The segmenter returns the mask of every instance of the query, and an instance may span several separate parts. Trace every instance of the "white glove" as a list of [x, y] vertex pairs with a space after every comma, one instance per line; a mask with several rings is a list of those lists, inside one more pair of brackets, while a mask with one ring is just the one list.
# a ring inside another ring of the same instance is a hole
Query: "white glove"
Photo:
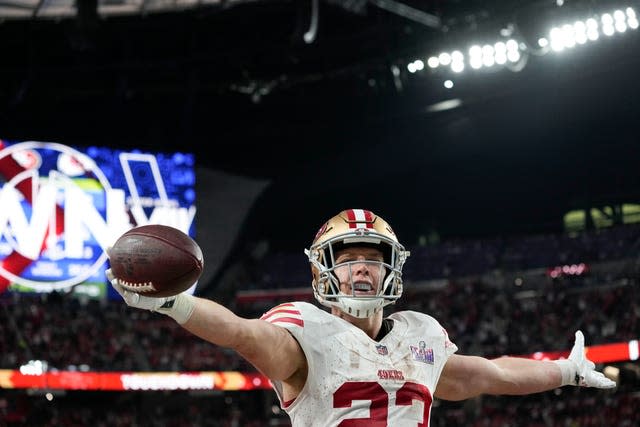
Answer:
[[616, 386], [615, 382], [604, 376], [604, 374], [595, 370], [595, 364], [585, 356], [584, 339], [583, 333], [579, 329], [575, 334], [575, 342], [568, 359], [553, 361], [560, 367], [562, 374], [562, 385], [570, 385], [587, 387], [606, 388], [612, 388]]
[[118, 280], [113, 274], [110, 268], [104, 272], [114, 288], [122, 297], [127, 305], [131, 307], [149, 310], [167, 315], [175, 319], [178, 323], [183, 324], [190, 318], [195, 307], [195, 301], [194, 297], [188, 294], [184, 293], [169, 297], [148, 297], [135, 292], [130, 291], [121, 286]]

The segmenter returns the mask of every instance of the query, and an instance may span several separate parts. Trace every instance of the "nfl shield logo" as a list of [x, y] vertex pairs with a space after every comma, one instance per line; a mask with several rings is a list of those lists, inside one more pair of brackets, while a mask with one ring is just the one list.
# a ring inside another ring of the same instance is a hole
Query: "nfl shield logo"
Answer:
[[382, 345], [376, 345], [377, 352], [381, 355], [388, 355], [388, 350], [386, 346]]

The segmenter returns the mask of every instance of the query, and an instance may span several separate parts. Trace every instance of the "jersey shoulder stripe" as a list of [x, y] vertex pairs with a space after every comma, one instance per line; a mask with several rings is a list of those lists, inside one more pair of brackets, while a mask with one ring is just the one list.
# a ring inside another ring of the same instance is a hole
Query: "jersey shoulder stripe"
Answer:
[[261, 316], [260, 319], [267, 321], [273, 324], [281, 323], [303, 327], [304, 323], [301, 313], [292, 303], [284, 303], [272, 308]]

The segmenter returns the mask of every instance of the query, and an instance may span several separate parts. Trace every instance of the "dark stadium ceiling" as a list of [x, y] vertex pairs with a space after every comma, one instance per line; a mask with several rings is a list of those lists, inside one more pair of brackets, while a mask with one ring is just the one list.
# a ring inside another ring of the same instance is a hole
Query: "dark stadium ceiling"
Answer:
[[[419, 1], [365, 0], [216, 1], [212, 0], [25, 0], [0, 1], [0, 46], [5, 64], [0, 70], [0, 123], [6, 135], [22, 136], [21, 115], [50, 117], [60, 111], [71, 111], [91, 99], [102, 98], [101, 109], [109, 105], [137, 105], [153, 97], [152, 106], [140, 106], [152, 115], [153, 107], [162, 104], [166, 106], [184, 105], [194, 98], [207, 103], [209, 111], [243, 109], [247, 101], [254, 104], [276, 95], [293, 96], [298, 104], [319, 96], [313, 104], [318, 106], [322, 97], [330, 94], [367, 96], [373, 84], [383, 92], [395, 93], [398, 87], [391, 80], [393, 67], [407, 55], [414, 55], [426, 46], [439, 46], [441, 39], [454, 31], [474, 31], [484, 22], [511, 15], [519, 6], [533, 3], [521, 0], [482, 1], [478, 0]], [[281, 102], [290, 105], [290, 98]]]
[[20, 103], [34, 83], [65, 90], [68, 97], [94, 90], [103, 91], [101, 75], [114, 79], [107, 88], [118, 97], [159, 91], [184, 94], [185, 89], [214, 95], [239, 94], [254, 102], [274, 93], [323, 86], [322, 91], [359, 95], [375, 86], [378, 91], [397, 91], [406, 72], [406, 62], [414, 57], [443, 49], [455, 41], [470, 43], [475, 38], [515, 25], [521, 30], [545, 16], [549, 9], [582, 9], [615, 2], [588, 0], [402, 0], [234, 0], [0, 0], [0, 48], [8, 65], [0, 70], [10, 105]]
[[[83, 0], [0, 0], [0, 50], [4, 56], [0, 74], [0, 138], [44, 138], [75, 142], [90, 137], [97, 144], [123, 140], [128, 135], [135, 144], [157, 144], [162, 139], [169, 146], [189, 140], [237, 138], [238, 133], [247, 141], [260, 141], [272, 131], [279, 139], [327, 121], [351, 122], [364, 115], [383, 122], [404, 115], [430, 114], [434, 105], [453, 96], [463, 99], [463, 106], [486, 115], [493, 99], [502, 98], [497, 114], [515, 112], [511, 104], [523, 104], [516, 94], [528, 96], [527, 105], [549, 89], [545, 102], [551, 102], [559, 84], [578, 94], [584, 87], [597, 94], [596, 88], [614, 80], [621, 88], [607, 88], [623, 96], [638, 87], [638, 49], [638, 31], [620, 37], [595, 54], [587, 47], [574, 50], [570, 61], [544, 58], [529, 62], [524, 72], [463, 73], [455, 93], [442, 88], [443, 78], [427, 73], [416, 79], [406, 71], [407, 60], [496, 35], [502, 29], [515, 25], [523, 34], [534, 22], [543, 22], [551, 11], [591, 10], [601, 6], [638, 5], [639, 1], [555, 0], [286, 0]], [[270, 166], [262, 164], [267, 148], [256, 142], [255, 160], [246, 160], [247, 149], [240, 143], [232, 145], [242, 153], [246, 168], [261, 174]], [[622, 104], [612, 95], [593, 103], [583, 102], [577, 107], [584, 109], [610, 104], [607, 114], [617, 118]], [[457, 126], [469, 120], [470, 109], [458, 108], [449, 121]], [[522, 110], [523, 119], [533, 113]]]
[[127, 52], [147, 68], [158, 66], [160, 62], [201, 64], [221, 89], [233, 82], [235, 90], [259, 95], [277, 88], [287, 88], [298, 84], [369, 72], [382, 68], [388, 74], [390, 65], [404, 55], [416, 54], [453, 33], [476, 31], [487, 21], [509, 20], [518, 9], [541, 1], [521, 0], [451, 0], [405, 1], [383, 0], [147, 0], [0, 0], [0, 30], [3, 34], [2, 46], [4, 53], [14, 49], [32, 53], [29, 62], [51, 64], [44, 55], [38, 55], [38, 49], [45, 49], [50, 54], [71, 52], [75, 68], [87, 64], [82, 54], [91, 55], [103, 65], [108, 61], [120, 68], [132, 66], [121, 55]]
[[[177, 90], [170, 80], [159, 81], [163, 71], [169, 68], [190, 68], [210, 91], [245, 93], [254, 101], [273, 92], [320, 82], [335, 81], [339, 83], [350, 77], [371, 84], [380, 79], [387, 79], [397, 66], [405, 73], [406, 60], [445, 48], [455, 40], [471, 40], [513, 25], [522, 30], [536, 20], [542, 21], [550, 9], [583, 9], [616, 2], [589, 0], [301, 0], [53, 0], [0, 0], [0, 45], [4, 58], [11, 61], [11, 68], [26, 67], [29, 73], [67, 69], [70, 73], [99, 72], [108, 67], [133, 89], [145, 90], [141, 70], [158, 69], [161, 73], [146, 84], [163, 86], [163, 90]], [[619, 4], [638, 3], [630, 0]]]
[[[400, 0], [254, 0], [219, 1], [209, 0], [13, 0], [0, 2], [0, 49], [4, 63], [0, 70], [0, 138], [42, 138], [76, 142], [90, 139], [97, 144], [133, 139], [128, 144], [184, 146], [184, 141], [210, 140], [213, 133], [219, 141], [241, 136], [249, 144], [275, 132], [278, 141], [315, 126], [333, 121], [356, 122], [360, 115], [387, 121], [408, 114], [428, 114], [432, 106], [455, 95], [465, 102], [449, 120], [459, 126], [466, 121], [474, 104], [483, 115], [490, 111], [490, 99], [504, 98], [496, 114], [513, 113], [517, 94], [524, 93], [529, 103], [549, 89], [545, 102], [551, 102], [559, 84], [576, 93], [587, 87], [591, 92], [613, 80], [621, 97], [638, 87], [638, 54], [638, 33], [623, 35], [603, 49], [575, 49], [570, 62], [552, 58], [530, 61], [524, 72], [463, 73], [455, 93], [442, 88], [442, 78], [425, 72], [423, 78], [412, 78], [405, 68], [408, 60], [447, 48], [456, 43], [467, 44], [514, 24], [522, 31], [534, 22], [544, 22], [550, 11], [594, 9], [600, 5], [637, 4], [638, 0], [621, 1], [571, 0]], [[231, 146], [243, 154], [241, 164], [256, 174], [266, 173], [265, 158], [272, 146], [256, 143], [252, 146], [253, 160], [246, 159], [247, 149], [240, 142]], [[580, 110], [610, 103], [607, 114], [620, 119], [627, 116], [616, 111], [622, 108], [613, 95], [595, 102], [580, 102]], [[522, 110], [522, 118], [538, 114]]]
[[[443, 78], [436, 73], [408, 74], [406, 60], [496, 36], [503, 29], [517, 29], [523, 36], [557, 12], [588, 12], [604, 7], [640, 4], [640, 0], [401, 0], [258, 0], [254, 1], [136, 0], [88, 0], [77, 3], [71, 0], [0, 1], [0, 138], [18, 140], [36, 139], [79, 145], [121, 146], [152, 150], [186, 150], [195, 152], [201, 165], [274, 182], [265, 196], [280, 214], [284, 206], [326, 207], [397, 206], [397, 218], [416, 221], [429, 216], [457, 230], [493, 223], [497, 227], [557, 221], [565, 211], [587, 203], [640, 200], [640, 145], [637, 134], [640, 110], [640, 30], [632, 31], [556, 55], [532, 56], [523, 69], [462, 73], [451, 91], [443, 88]], [[460, 107], [435, 113], [431, 106], [454, 97], [463, 100]], [[401, 209], [409, 203], [422, 213]], [[479, 222], [480, 210], [488, 220]]]
[[[77, 16], [78, 12], [95, 13], [104, 18], [126, 15], [144, 15], [156, 13], [179, 12], [201, 9], [226, 9], [236, 6], [254, 3], [294, 3], [294, 1], [254, 0], [77, 0], [10, 0], [0, 2], [0, 17], [7, 19], [57, 19]], [[525, 1], [503, 1], [455, 0], [449, 1], [427, 0], [418, 1], [414, 0], [397, 1], [393, 0], [300, 0], [296, 3], [307, 3], [312, 7], [322, 2], [334, 4], [352, 13], [363, 14], [371, 7], [379, 8], [429, 26], [438, 26], [440, 21], [448, 12], [465, 10], [469, 13], [494, 11], [505, 6], [509, 10]]]
[[[515, 25], [522, 32], [535, 21], [544, 22], [550, 10], [593, 9], [599, 5], [638, 4], [638, 0], [619, 1], [571, 0], [288, 0], [9, 0], [0, 0], [0, 46], [5, 64], [0, 70], [0, 106], [10, 109], [29, 102], [31, 96], [51, 98], [53, 89], [56, 98], [81, 99], [92, 94], [132, 99], [143, 94], [172, 94], [177, 97], [189, 97], [189, 91], [221, 100], [231, 108], [237, 95], [255, 103], [279, 93], [307, 98], [314, 88], [320, 96], [330, 93], [365, 97], [371, 92], [391, 96], [409, 83], [406, 68], [407, 60], [447, 48], [457, 41], [462, 45]], [[424, 80], [422, 106], [441, 100], [442, 79]], [[619, 57], [618, 61], [633, 60], [629, 54]], [[503, 81], [515, 80], [507, 72]], [[604, 67], [611, 68], [611, 63], [603, 61]]]

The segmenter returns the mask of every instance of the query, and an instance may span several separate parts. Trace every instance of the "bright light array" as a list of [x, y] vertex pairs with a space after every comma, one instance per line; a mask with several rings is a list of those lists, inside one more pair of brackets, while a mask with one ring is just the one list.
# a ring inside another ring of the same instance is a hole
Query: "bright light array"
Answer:
[[[474, 45], [469, 48], [466, 55], [461, 50], [454, 50], [450, 52], [442, 52], [436, 56], [429, 57], [427, 61], [427, 66], [432, 69], [443, 67], [449, 67], [453, 72], [458, 73], [462, 72], [468, 66], [477, 69], [484, 67], [490, 67], [504, 65], [510, 62], [516, 63], [521, 59], [520, 44], [515, 39], [510, 39], [505, 41], [499, 41], [493, 44], [478, 45]], [[416, 60], [409, 64], [408, 69], [411, 73], [421, 70], [417, 64], [419, 62], [423, 65], [425, 64], [420, 60]]]
[[474, 44], [465, 51], [458, 50], [444, 51], [427, 58], [426, 63], [419, 58], [407, 65], [408, 72], [415, 73], [424, 70], [425, 66], [432, 70], [441, 69], [448, 69], [455, 73], [461, 73], [468, 67], [474, 70], [487, 69], [498, 67], [509, 67], [513, 70], [521, 69], [530, 50], [535, 53], [542, 54], [552, 51], [559, 52], [615, 35], [638, 29], [639, 23], [635, 9], [630, 6], [599, 15], [595, 15], [583, 20], [578, 20], [551, 28], [546, 35], [541, 35], [537, 40], [537, 46], [528, 47], [526, 43], [512, 38], [500, 40], [492, 44]]
[[633, 8], [629, 7], [624, 10], [620, 9], [584, 20], [575, 21], [573, 24], [567, 24], [552, 28], [549, 32], [548, 38], [539, 38], [538, 43], [539, 47], [545, 47], [550, 46], [553, 51], [558, 52], [592, 41], [598, 40], [601, 36], [610, 37], [618, 33], [624, 33], [628, 30], [636, 30], [638, 27], [638, 21], [636, 13]]

